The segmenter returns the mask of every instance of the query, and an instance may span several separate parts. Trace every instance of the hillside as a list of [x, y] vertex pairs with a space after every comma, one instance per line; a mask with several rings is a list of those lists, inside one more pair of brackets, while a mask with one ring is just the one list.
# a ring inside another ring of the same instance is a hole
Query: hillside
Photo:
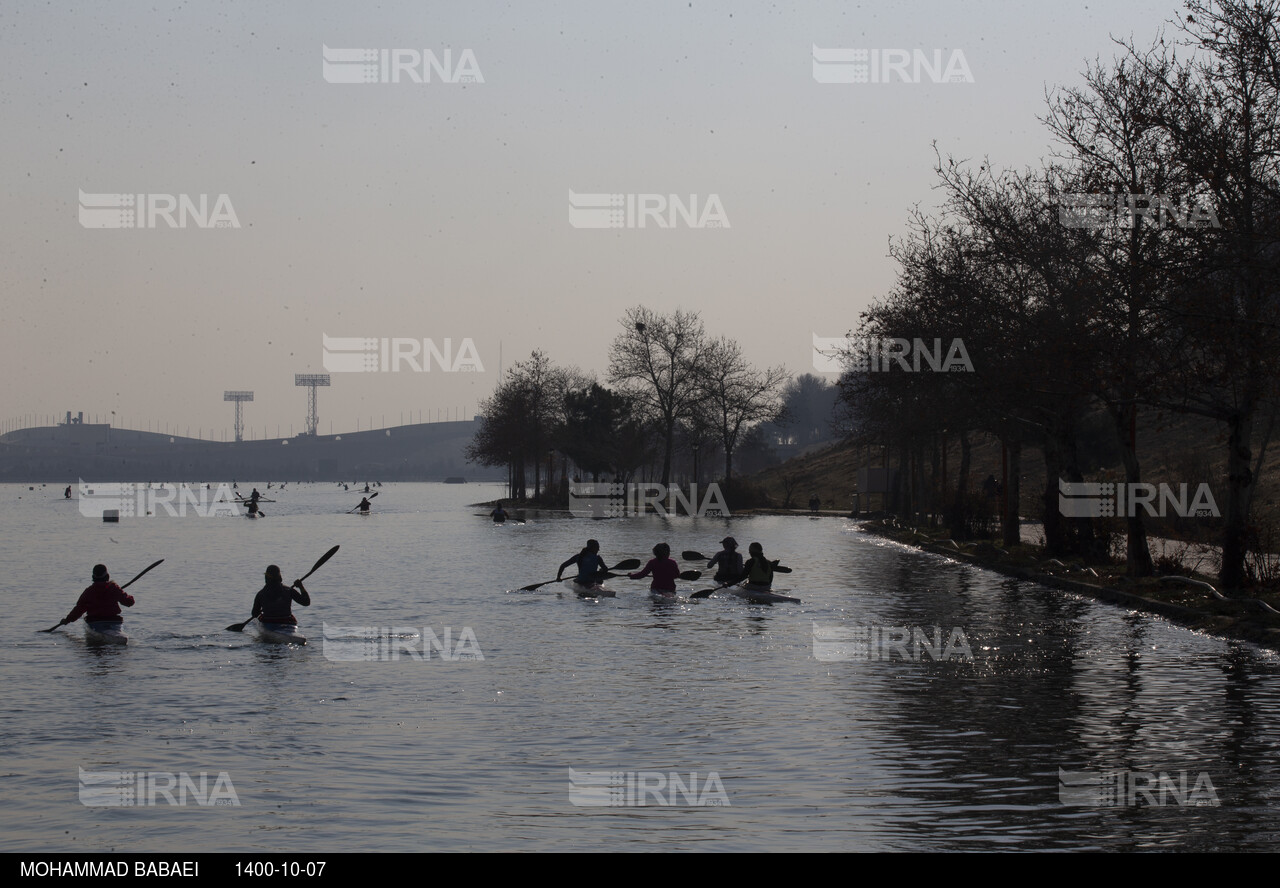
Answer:
[[[1221, 510], [1225, 505], [1224, 487], [1226, 456], [1224, 431], [1216, 424], [1200, 418], [1148, 411], [1140, 415], [1137, 429], [1139, 456], [1145, 481], [1172, 485], [1208, 483]], [[755, 474], [746, 479], [766, 492], [773, 506], [782, 506], [787, 498], [786, 485], [791, 483], [791, 508], [807, 508], [809, 497], [815, 493], [822, 501], [822, 509], [851, 510], [856, 489], [856, 471], [860, 466], [884, 466], [884, 448], [837, 444]], [[1090, 417], [1081, 436], [1081, 463], [1087, 480], [1117, 480], [1122, 472], [1119, 454], [1112, 443], [1108, 417], [1100, 412]], [[1264, 544], [1270, 536], [1275, 542], [1270, 551], [1280, 550], [1280, 474], [1276, 470], [1275, 450], [1278, 442], [1273, 442], [1262, 468], [1260, 486], [1253, 510], [1253, 524], [1259, 528]], [[1044, 460], [1040, 450], [1023, 450], [1021, 468], [1021, 515], [1039, 520], [1043, 507]], [[972, 438], [970, 490], [978, 491], [988, 474], [1001, 478], [1001, 449], [999, 441], [987, 435]], [[947, 465], [948, 484], [953, 486], [960, 461], [960, 446], [954, 438], [948, 442]], [[862, 509], [880, 508], [878, 495], [869, 504], [863, 496]], [[1261, 433], [1255, 436], [1254, 457], [1261, 442]], [[890, 453], [890, 465], [897, 467], [897, 453]]]

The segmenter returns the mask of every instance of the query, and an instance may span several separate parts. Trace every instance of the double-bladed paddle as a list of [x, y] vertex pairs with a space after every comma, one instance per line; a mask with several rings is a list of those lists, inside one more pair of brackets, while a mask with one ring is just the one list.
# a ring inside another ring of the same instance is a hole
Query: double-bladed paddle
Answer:
[[[606, 573], [621, 570], [633, 570], [640, 567], [641, 563], [639, 559], [627, 559], [610, 568], [607, 569]], [[558, 578], [553, 580], [532, 584], [522, 587], [517, 591], [534, 591], [539, 588], [548, 584], [560, 581], [563, 578]]]
[[[703, 590], [694, 593], [689, 597], [692, 599], [703, 599], [708, 597], [714, 593], [728, 587], [740, 585], [749, 582], [748, 577], [743, 577], [723, 584], [715, 588]], [[791, 568], [779, 565], [775, 563], [772, 568], [775, 573], [789, 573], [793, 572]]]
[[[322, 566], [339, 550], [340, 546], [336, 544], [316, 562], [311, 570], [305, 575], [295, 582], [300, 583], [316, 572]], [[227, 631], [240, 632], [250, 623], [254, 621], [258, 617], [254, 616], [241, 623], [229, 625], [226, 629]]]
[[[149, 566], [128, 582], [120, 587], [122, 591], [126, 588], [131, 585], [151, 570], [159, 565], [163, 563], [164, 559], [160, 559]], [[48, 629], [39, 631], [45, 633], [50, 633], [65, 624], [61, 620], [58, 624]]]
[[705, 599], [715, 592], [731, 586], [741, 585], [747, 581], [744, 579], [732, 581], [711, 589], [700, 590], [690, 595], [690, 599]]

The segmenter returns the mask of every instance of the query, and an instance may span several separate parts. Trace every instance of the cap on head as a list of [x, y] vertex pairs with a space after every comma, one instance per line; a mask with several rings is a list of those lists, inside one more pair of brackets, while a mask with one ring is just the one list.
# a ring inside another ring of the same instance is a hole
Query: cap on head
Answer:
[[658, 558], [665, 558], [669, 557], [671, 551], [669, 545], [665, 543], [659, 543], [653, 549], [653, 554]]
[[96, 582], [104, 582], [109, 580], [110, 578], [107, 567], [103, 564], [96, 564], [92, 569], [92, 579]]
[[738, 545], [736, 541], [733, 537], [726, 537], [721, 541], [721, 545], [733, 549], [737, 549]]
[[273, 580], [282, 581], [282, 576], [280, 568], [276, 565], [272, 564], [266, 568], [265, 575], [268, 580]]

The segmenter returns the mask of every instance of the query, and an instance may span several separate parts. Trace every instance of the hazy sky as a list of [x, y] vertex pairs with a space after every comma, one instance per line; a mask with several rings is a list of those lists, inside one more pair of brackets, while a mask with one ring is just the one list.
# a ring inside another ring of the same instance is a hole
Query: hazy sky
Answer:
[[[1048, 86], [1077, 83], [1087, 60], [1114, 57], [1113, 34], [1147, 43], [1180, 10], [1177, 2], [1082, 2], [646, 3], [20, 2], [0, 4], [0, 157], [4, 380], [0, 419], [75, 411], [222, 433], [233, 421], [223, 390], [254, 390], [245, 420], [259, 431], [302, 431], [307, 403], [292, 374], [324, 371], [322, 337], [393, 337], [474, 342], [484, 373], [338, 372], [320, 396], [321, 433], [475, 406], [496, 384], [500, 341], [505, 366], [541, 348], [554, 360], [604, 374], [622, 312], [632, 305], [700, 311], [709, 332], [736, 338], [753, 362], [811, 371], [811, 336], [843, 334], [895, 278], [887, 240], [902, 233], [911, 206], [934, 206], [934, 151], [1011, 166], [1035, 165], [1051, 145], [1039, 118]], [[813, 48], [961, 52], [973, 83], [820, 83], [814, 77]], [[699, 209], [715, 194], [730, 227], [579, 228], [570, 223], [570, 194], [698, 195]], [[239, 227], [85, 228], [80, 193], [228, 197]], [[325, 78], [322, 48], [450, 52], [454, 71], [468, 49], [484, 82], [412, 82], [335, 83]]]

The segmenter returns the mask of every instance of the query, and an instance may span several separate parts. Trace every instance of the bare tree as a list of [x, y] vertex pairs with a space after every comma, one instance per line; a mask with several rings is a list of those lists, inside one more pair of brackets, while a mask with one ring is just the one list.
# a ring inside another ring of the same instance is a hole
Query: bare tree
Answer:
[[698, 370], [707, 347], [703, 324], [697, 314], [678, 310], [670, 315], [660, 315], [644, 307], [635, 307], [627, 311], [621, 322], [623, 330], [615, 339], [612, 347], [609, 380], [640, 402], [646, 412], [658, 423], [663, 435], [662, 484], [670, 484], [673, 446], [677, 424], [691, 413], [702, 395], [698, 377]]
[[758, 370], [751, 367], [744, 358], [740, 347], [736, 341], [723, 337], [708, 344], [699, 377], [704, 407], [713, 414], [713, 424], [719, 436], [725, 459], [724, 481], [732, 482], [733, 455], [737, 447], [741, 433], [748, 427], [777, 420], [782, 407], [780, 393], [791, 375], [781, 366]]

